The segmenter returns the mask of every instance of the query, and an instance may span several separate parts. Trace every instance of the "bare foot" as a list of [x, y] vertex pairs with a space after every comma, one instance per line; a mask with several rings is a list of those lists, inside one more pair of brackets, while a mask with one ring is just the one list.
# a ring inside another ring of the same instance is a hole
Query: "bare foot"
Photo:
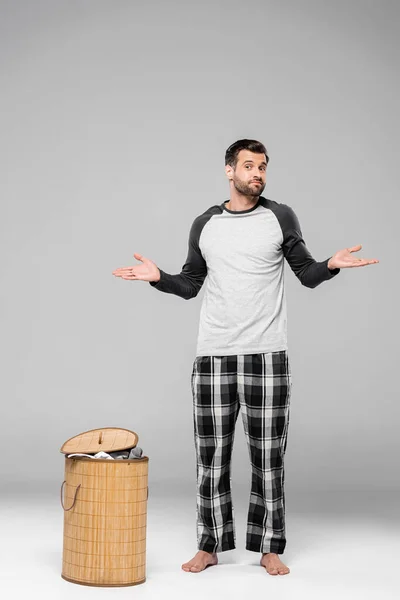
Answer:
[[199, 550], [194, 557], [189, 561], [181, 565], [183, 570], [189, 572], [199, 572], [203, 570], [209, 566], [216, 565], [218, 562], [217, 553], [211, 553], [201, 550]]
[[261, 558], [260, 561], [261, 566], [265, 567], [267, 571], [270, 575], [282, 575], [287, 574], [291, 571], [279, 558], [278, 554], [274, 553], [264, 553]]

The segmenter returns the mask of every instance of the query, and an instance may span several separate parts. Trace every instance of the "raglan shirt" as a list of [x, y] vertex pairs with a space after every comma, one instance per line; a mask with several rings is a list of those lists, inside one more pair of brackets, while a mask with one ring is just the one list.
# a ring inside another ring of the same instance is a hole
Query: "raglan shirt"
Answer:
[[160, 269], [160, 280], [149, 284], [162, 292], [174, 294], [185, 299], [195, 298], [207, 277], [206, 286], [200, 311], [196, 356], [215, 356], [262, 353], [287, 349], [287, 311], [284, 280], [284, 258], [303, 286], [313, 288], [337, 275], [341, 269], [328, 269], [329, 258], [319, 263], [315, 260], [306, 246], [297, 216], [290, 206], [259, 196], [256, 204], [248, 210], [232, 211], [226, 207], [227, 200], [219, 205], [214, 205], [195, 218], [190, 229], [187, 257], [180, 274], [169, 274]]

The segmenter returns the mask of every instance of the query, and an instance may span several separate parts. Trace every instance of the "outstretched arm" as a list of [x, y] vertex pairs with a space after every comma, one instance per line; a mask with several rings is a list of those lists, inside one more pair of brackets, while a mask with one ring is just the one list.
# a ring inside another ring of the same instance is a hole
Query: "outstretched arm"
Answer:
[[134, 257], [142, 263], [138, 265], [119, 268], [113, 271], [113, 275], [128, 280], [140, 280], [149, 282], [150, 285], [161, 291], [177, 295], [185, 299], [194, 298], [198, 293], [202, 285], [207, 274], [207, 268], [206, 263], [201, 253], [198, 242], [202, 223], [197, 217], [192, 225], [189, 236], [188, 251], [186, 261], [182, 268], [181, 273], [172, 275], [167, 273], [159, 268], [154, 262], [138, 253], [134, 253]]
[[331, 279], [340, 272], [340, 268], [328, 268], [328, 263], [332, 257], [327, 258], [323, 261], [319, 262], [314, 259], [307, 247], [304, 241], [299, 221], [293, 209], [284, 204], [285, 212], [282, 218], [282, 227], [284, 239], [282, 245], [284, 256], [292, 270], [303, 285], [310, 288], [314, 288], [324, 281]]
[[314, 259], [305, 244], [298, 219], [292, 208], [286, 205], [282, 205], [286, 211], [281, 216], [281, 221], [284, 238], [282, 246], [284, 254], [291, 268], [302, 284], [307, 287], [314, 288], [324, 281], [329, 280], [339, 273], [341, 268], [361, 267], [371, 264], [379, 263], [379, 259], [365, 259], [353, 257], [351, 253], [359, 250], [362, 248], [361, 244], [348, 248], [337, 251], [334, 255], [324, 261], [318, 262]]
[[159, 268], [160, 278], [156, 281], [149, 281], [150, 285], [161, 291], [174, 294], [186, 299], [194, 298], [200, 290], [207, 274], [207, 265], [201, 253], [198, 242], [199, 236], [199, 220], [195, 219], [190, 229], [188, 245], [188, 252], [186, 260], [179, 274], [169, 274]]

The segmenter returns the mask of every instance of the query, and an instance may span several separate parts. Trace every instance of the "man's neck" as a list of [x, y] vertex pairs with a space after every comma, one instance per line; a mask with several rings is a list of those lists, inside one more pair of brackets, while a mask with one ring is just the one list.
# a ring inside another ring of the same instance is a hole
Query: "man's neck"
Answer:
[[258, 201], [260, 196], [248, 196], [240, 195], [242, 196], [237, 196], [233, 198], [231, 197], [229, 201], [225, 205], [229, 210], [236, 211], [240, 211], [247, 210], [253, 207]]

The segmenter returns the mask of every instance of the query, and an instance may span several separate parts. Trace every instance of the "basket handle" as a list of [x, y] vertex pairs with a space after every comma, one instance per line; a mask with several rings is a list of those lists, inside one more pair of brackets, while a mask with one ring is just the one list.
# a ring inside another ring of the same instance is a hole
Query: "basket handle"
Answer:
[[76, 489], [73, 502], [70, 508], [66, 509], [63, 502], [63, 489], [64, 485], [66, 482], [66, 480], [64, 480], [61, 487], [60, 498], [61, 496], [61, 504], [64, 510], [64, 511], [68, 511], [72, 509], [75, 504], [78, 491], [81, 486], [81, 484], [78, 485]]
[[[68, 511], [72, 509], [75, 504], [77, 496], [78, 491], [81, 486], [81, 484], [78, 485], [76, 489], [73, 502], [70, 508], [66, 509], [63, 502], [63, 488], [66, 482], [66, 480], [64, 480], [62, 484], [60, 494], [61, 502], [62, 508], [63, 506], [64, 511]], [[147, 498], [148, 500], [149, 492], [149, 488], [147, 485]]]

